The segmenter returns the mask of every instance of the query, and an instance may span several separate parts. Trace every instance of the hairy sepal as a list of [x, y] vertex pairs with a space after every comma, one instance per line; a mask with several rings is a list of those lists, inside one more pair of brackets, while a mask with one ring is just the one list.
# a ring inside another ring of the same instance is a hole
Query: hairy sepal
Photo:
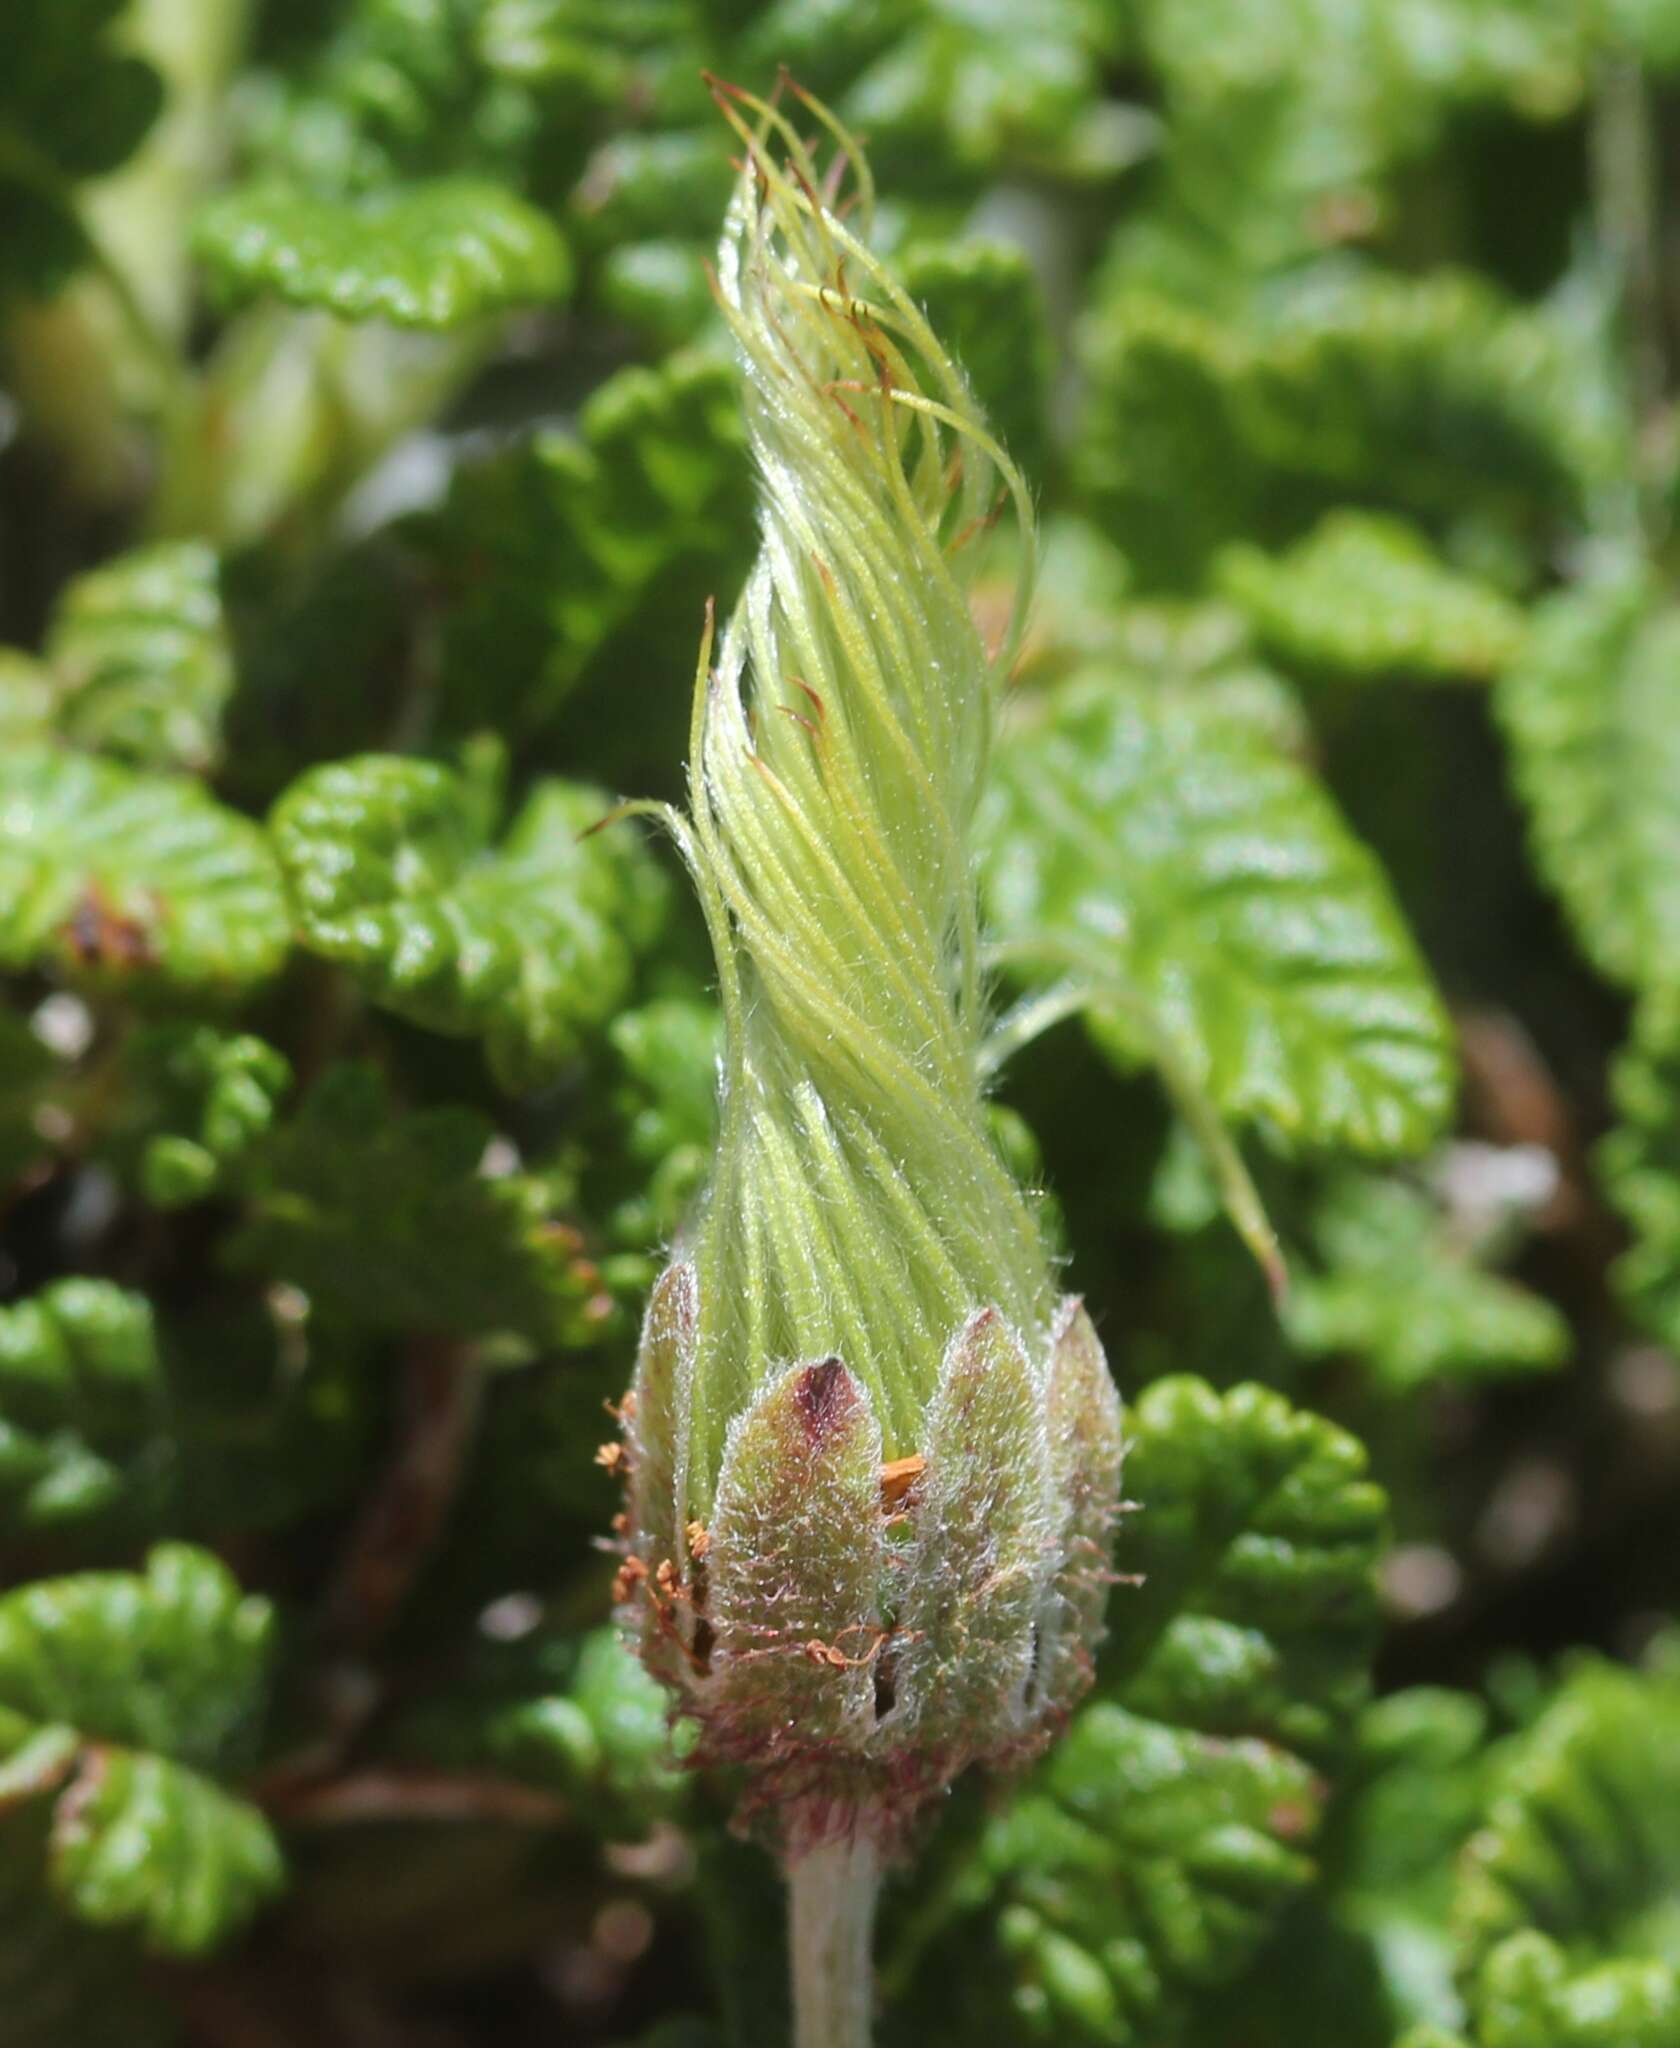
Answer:
[[1058, 1519], [1054, 1549], [1059, 1562], [1041, 1614], [1033, 1699], [1041, 1714], [1063, 1712], [1089, 1688], [1112, 1576], [1111, 1559], [1124, 1453], [1121, 1402], [1097, 1332], [1081, 1300], [1071, 1296], [1061, 1304], [1054, 1327], [1045, 1407], [1051, 1502]]
[[860, 1752], [869, 1746], [875, 1719], [873, 1661], [885, 1634], [879, 1620], [885, 1546], [880, 1509], [881, 1432], [869, 1396], [837, 1357], [793, 1367], [768, 1384], [730, 1431], [707, 1556], [714, 1633], [711, 1716], [720, 1747], [777, 1763], [839, 1749]]
[[991, 1744], [1026, 1732], [1026, 1690], [1035, 1659], [1037, 1621], [1054, 1574], [1055, 1505], [1050, 1491], [1047, 1421], [1042, 1390], [1018, 1338], [995, 1308], [974, 1315], [947, 1351], [929, 1418], [927, 1466], [921, 1485], [913, 1566], [903, 1613], [907, 1627], [905, 1715], [916, 1741], [930, 1750], [960, 1754], [983, 1729]]
[[749, 1766], [744, 1812], [790, 1856], [860, 1824], [888, 1851], [901, 1842], [930, 1797], [970, 1764], [1018, 1765], [1053, 1735], [1088, 1688], [1104, 1612], [1122, 1449], [1121, 1406], [1095, 1331], [1078, 1300], [1064, 1301], [1036, 1355], [995, 1306], [968, 1316], [944, 1348], [920, 1451], [883, 1462], [883, 1427], [870, 1391], [838, 1356], [800, 1363], [770, 1375], [731, 1426], [708, 1524], [679, 1520], [694, 1420], [683, 1398], [702, 1310], [692, 1267], [668, 1268], [651, 1299], [633, 1395], [626, 1407], [629, 1507], [619, 1592], [627, 1625], [650, 1669], [672, 1686], [701, 1731], [695, 1759]]
[[[652, 1673], [669, 1681], [677, 1678], [684, 1660], [693, 1656], [691, 1607], [679, 1616], [676, 1603], [688, 1550], [677, 1508], [679, 1473], [679, 1419], [693, 1365], [697, 1319], [696, 1284], [692, 1266], [680, 1262], [667, 1267], [654, 1288], [644, 1320], [637, 1371], [625, 1412], [628, 1459], [628, 1539], [632, 1566], [621, 1590], [651, 1601], [659, 1626], [642, 1630], [642, 1653]], [[669, 1567], [664, 1586], [660, 1583], [662, 1567]]]

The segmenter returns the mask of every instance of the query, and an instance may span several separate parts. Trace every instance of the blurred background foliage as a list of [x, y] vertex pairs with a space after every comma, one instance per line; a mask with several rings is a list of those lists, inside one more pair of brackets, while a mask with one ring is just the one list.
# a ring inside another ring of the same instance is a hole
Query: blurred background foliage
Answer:
[[[1044, 578], [982, 822], [998, 989], [998, 1142], [1036, 1184], [1131, 1404], [1130, 1516], [1096, 1698], [1024, 1783], [962, 1787], [882, 1916], [886, 2040], [1208, 2048], [1678, 2048], [1680, 2034], [1680, 965], [1679, 0], [9, 0], [0, 24], [0, 2019], [9, 2048], [496, 2048], [530, 2041], [756, 2048], [785, 2038], [775, 1883], [607, 1627], [613, 1487], [595, 1460], [647, 1286], [705, 1168], [716, 1040], [703, 933], [668, 859], [627, 827], [579, 838], [620, 794], [678, 796], [703, 602], [733, 598], [756, 539], [734, 382], [704, 272], [732, 175], [704, 73], [768, 91], [783, 65], [868, 139], [884, 246], [972, 377], [1045, 513]], [[981, 624], [1002, 616], [1013, 543], [982, 537]]]

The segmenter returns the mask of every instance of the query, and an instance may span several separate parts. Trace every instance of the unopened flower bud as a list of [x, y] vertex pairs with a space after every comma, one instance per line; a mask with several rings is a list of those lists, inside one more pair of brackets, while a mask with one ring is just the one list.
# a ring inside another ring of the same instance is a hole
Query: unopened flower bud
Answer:
[[701, 1755], [750, 1766], [750, 1804], [773, 1820], [786, 1848], [864, 1823], [883, 1846], [966, 1763], [1023, 1757], [1052, 1732], [1087, 1684], [1104, 1604], [1121, 1457], [1120, 1408], [1096, 1333], [1077, 1300], [1059, 1299], [1032, 1205], [997, 1152], [984, 1112], [979, 1052], [985, 1021], [969, 833], [988, 758], [997, 669], [1013, 658], [1013, 634], [990, 661], [967, 605], [970, 546], [1012, 495], [1030, 560], [1031, 506], [963, 380], [914, 305], [868, 248], [868, 172], [819, 108], [834, 154], [827, 167], [771, 109], [749, 128], [728, 104], [747, 151], [719, 253], [719, 298], [739, 347], [762, 500], [761, 552], [716, 654], [701, 654], [688, 817], [671, 823], [696, 880], [717, 955], [726, 1031], [718, 1150], [690, 1242], [654, 1289], [627, 1419], [629, 1505], [621, 1595], [646, 1659], [702, 1726]]

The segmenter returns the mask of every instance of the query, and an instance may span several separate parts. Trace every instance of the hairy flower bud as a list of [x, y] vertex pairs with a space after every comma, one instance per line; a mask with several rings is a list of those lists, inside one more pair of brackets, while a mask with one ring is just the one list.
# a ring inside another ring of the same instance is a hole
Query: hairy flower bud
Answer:
[[771, 108], [750, 129], [726, 101], [748, 151], [720, 245], [719, 299], [738, 343], [763, 506], [760, 555], [716, 655], [703, 649], [691, 762], [691, 816], [670, 821], [695, 877], [716, 949], [726, 1033], [718, 1151], [690, 1242], [653, 1293], [628, 1415], [629, 1506], [621, 1593], [651, 1667], [678, 1689], [703, 1730], [702, 1754], [752, 1765], [756, 1799], [794, 1839], [865, 1811], [883, 1840], [968, 1761], [1023, 1755], [1053, 1728], [1086, 1685], [1103, 1603], [1121, 1454], [1119, 1406], [1095, 1331], [1077, 1301], [1059, 1300], [1033, 1208], [996, 1150], [985, 1114], [978, 1056], [985, 1022], [969, 834], [990, 748], [996, 670], [1012, 658], [1013, 636], [989, 659], [967, 604], [968, 545], [1012, 493], [1030, 550], [1030, 506], [958, 370], [868, 244], [868, 171], [819, 107], [835, 155], [829, 171]]

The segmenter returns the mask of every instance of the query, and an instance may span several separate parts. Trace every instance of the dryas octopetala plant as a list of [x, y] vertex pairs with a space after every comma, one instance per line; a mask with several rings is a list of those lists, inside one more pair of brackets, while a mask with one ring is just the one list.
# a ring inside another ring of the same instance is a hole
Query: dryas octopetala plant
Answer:
[[979, 1070], [985, 1019], [970, 836], [1013, 632], [991, 659], [969, 611], [966, 566], [1001, 497], [1013, 497], [1030, 563], [1031, 507], [955, 364], [867, 242], [871, 195], [865, 162], [823, 109], [806, 102], [833, 150], [827, 168], [774, 108], [720, 91], [746, 152], [721, 243], [717, 292], [738, 347], [763, 511], [757, 563], [716, 651], [703, 647], [692, 737], [690, 816], [667, 818], [693, 872], [716, 951], [726, 1031], [718, 1144], [703, 1205], [650, 1303], [627, 1418], [627, 1554], [618, 1589], [646, 1660], [700, 1725], [700, 1755], [748, 1767], [748, 1801], [796, 1875], [823, 1851], [874, 1867], [932, 1795], [970, 1762], [1018, 1760], [1047, 1739], [1086, 1686], [1103, 1611], [1121, 1458], [1119, 1405], [1096, 1333], [1077, 1300], [1059, 1298], [1034, 1211], [990, 1137]]

